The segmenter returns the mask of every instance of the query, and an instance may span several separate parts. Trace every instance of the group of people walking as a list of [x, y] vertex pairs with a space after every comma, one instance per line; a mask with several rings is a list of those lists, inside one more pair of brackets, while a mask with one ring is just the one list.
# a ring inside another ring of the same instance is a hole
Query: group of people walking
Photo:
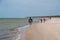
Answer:
[[41, 18], [40, 21], [41, 23], [46, 21], [46, 19], [45, 18]]
[[[33, 20], [31, 17], [28, 19], [28, 23], [31, 24], [32, 24]], [[40, 21], [41, 23], [46, 21], [46, 18], [41, 18]], [[51, 17], [50, 18], [51, 20]]]

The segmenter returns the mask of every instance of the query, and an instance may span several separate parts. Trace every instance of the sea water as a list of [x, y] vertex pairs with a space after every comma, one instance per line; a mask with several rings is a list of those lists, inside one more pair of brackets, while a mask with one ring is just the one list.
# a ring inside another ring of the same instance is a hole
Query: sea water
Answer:
[[[14, 33], [14, 29], [20, 26], [20, 25], [24, 20], [25, 22], [25, 19], [15, 18], [0, 18], [0, 40], [12, 40], [13, 35]], [[11, 31], [11, 29], [12, 29], [12, 30]]]

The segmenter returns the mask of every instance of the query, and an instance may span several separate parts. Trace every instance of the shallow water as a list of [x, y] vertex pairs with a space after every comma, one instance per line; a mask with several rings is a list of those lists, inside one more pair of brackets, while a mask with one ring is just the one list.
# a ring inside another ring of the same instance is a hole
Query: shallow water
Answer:
[[8, 30], [0, 30], [0, 40], [12, 40], [13, 34], [13, 32]]
[[15, 30], [14, 29], [20, 26], [22, 22], [23, 23], [26, 22], [26, 19], [14, 18], [0, 18], [0, 40], [12, 40], [13, 35], [15, 34]]
[[18, 36], [16, 40], [25, 40], [25, 33], [26, 31], [29, 27], [29, 25], [25, 25], [27, 26], [24, 26], [20, 28], [19, 27], [20, 33], [19, 35], [18, 33]]

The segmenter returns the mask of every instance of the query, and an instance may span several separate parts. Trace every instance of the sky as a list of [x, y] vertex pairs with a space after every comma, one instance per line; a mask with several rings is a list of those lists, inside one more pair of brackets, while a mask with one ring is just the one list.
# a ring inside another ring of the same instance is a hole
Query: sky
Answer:
[[0, 18], [21, 18], [31, 16], [45, 16], [56, 15], [60, 15], [60, 0], [0, 0]]

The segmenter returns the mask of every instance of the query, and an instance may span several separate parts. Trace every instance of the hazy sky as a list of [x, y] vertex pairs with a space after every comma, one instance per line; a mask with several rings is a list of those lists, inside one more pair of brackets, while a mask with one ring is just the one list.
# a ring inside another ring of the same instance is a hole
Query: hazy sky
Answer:
[[16, 18], [30, 16], [36, 16], [49, 15], [60, 15], [60, 0], [0, 0], [0, 18], [6, 18], [4, 17], [9, 18]]

